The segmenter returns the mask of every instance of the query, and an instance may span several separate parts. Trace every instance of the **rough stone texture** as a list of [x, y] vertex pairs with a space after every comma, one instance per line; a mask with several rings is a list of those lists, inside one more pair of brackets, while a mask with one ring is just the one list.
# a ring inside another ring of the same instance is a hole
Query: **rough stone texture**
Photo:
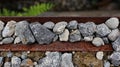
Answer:
[[113, 30], [112, 30], [110, 34], [108, 36], [109, 40], [114, 41], [120, 36], [120, 32], [119, 29], [115, 29]]
[[48, 44], [52, 42], [54, 37], [55, 37], [55, 34], [48, 29], [42, 25], [38, 23], [32, 23], [31, 22], [30, 27], [33, 33], [35, 38], [39, 44]]
[[69, 36], [69, 41], [72, 42], [76, 42], [81, 40], [81, 35], [79, 31], [80, 30], [75, 30], [71, 32]]
[[20, 67], [21, 61], [21, 59], [16, 56], [13, 56], [11, 59], [12, 67]]
[[108, 61], [104, 61], [104, 67], [110, 67], [110, 62]]
[[98, 60], [102, 60], [104, 55], [103, 51], [99, 51], [96, 53], [96, 57]]
[[53, 29], [53, 28], [55, 24], [53, 22], [49, 21], [50, 22], [46, 22], [42, 25], [48, 28], [49, 29]]
[[15, 34], [19, 37], [23, 44], [30, 44], [35, 42], [34, 36], [33, 36], [31, 31], [29, 27], [29, 23], [26, 21], [21, 21], [17, 23], [15, 29]]
[[119, 23], [119, 19], [115, 17], [112, 17], [105, 22], [105, 23], [109, 28], [114, 29], [118, 27]]
[[92, 41], [93, 40], [93, 36], [87, 36], [89, 37], [84, 37], [83, 41], [84, 40], [85, 41]]
[[76, 52], [73, 56], [73, 61], [75, 65], [75, 67], [103, 67], [103, 63], [102, 60], [98, 60], [95, 56], [95, 52]]
[[113, 49], [116, 51], [120, 51], [120, 35], [112, 44]]
[[61, 53], [57, 52], [47, 52], [46, 55], [46, 57], [42, 59], [40, 59], [38, 63], [40, 67], [62, 67], [60, 66], [61, 58]]
[[67, 29], [65, 29], [63, 33], [59, 35], [59, 40], [62, 41], [68, 41], [69, 37], [69, 30]]
[[0, 67], [2, 66], [3, 62], [3, 57], [0, 57]]
[[2, 31], [4, 28], [5, 23], [1, 21], [0, 22], [0, 40], [2, 40]]
[[9, 44], [13, 42], [14, 38], [10, 37], [6, 38], [4, 38], [1, 43], [2, 44]]
[[89, 22], [85, 23], [80, 23], [78, 26], [80, 33], [81, 31], [82, 36], [87, 37], [88, 36], [92, 36], [96, 29], [96, 26], [94, 22]]
[[13, 54], [10, 50], [8, 53], [7, 51], [7, 56], [8, 58], [13, 56]]
[[56, 23], [53, 29], [53, 32], [57, 33], [55, 34], [60, 34], [64, 32], [65, 27], [67, 26], [67, 22], [63, 21]]
[[24, 67], [33, 67], [33, 61], [30, 59], [25, 59], [21, 62], [21, 66]]
[[112, 31], [103, 23], [98, 25], [97, 24], [96, 33], [102, 37], [105, 36], [106, 36]]
[[11, 67], [11, 63], [9, 62], [5, 62], [4, 65], [4, 67]]
[[8, 22], [3, 30], [2, 35], [4, 37], [9, 37], [13, 35], [15, 31], [15, 29], [16, 21], [11, 20], [11, 21]]
[[97, 46], [101, 46], [104, 45], [104, 41], [99, 37], [95, 37], [92, 42], [93, 45], [99, 47]]
[[21, 59], [26, 59], [27, 57], [27, 52], [22, 52]]
[[112, 64], [115, 66], [119, 66], [120, 64], [120, 52], [113, 52], [109, 58], [110, 59]]
[[64, 53], [62, 56], [61, 67], [74, 67], [73, 63], [72, 62], [72, 54], [70, 53]]
[[21, 41], [22, 40], [18, 37], [17, 36], [14, 40], [14, 44], [19, 44]]
[[67, 28], [71, 30], [72, 29], [77, 29], [78, 22], [75, 20], [73, 20], [69, 22], [67, 26]]
[[53, 42], [57, 41], [59, 37], [57, 34], [56, 34], [53, 40]]
[[103, 37], [102, 39], [106, 45], [107, 44], [110, 43], [107, 37]]

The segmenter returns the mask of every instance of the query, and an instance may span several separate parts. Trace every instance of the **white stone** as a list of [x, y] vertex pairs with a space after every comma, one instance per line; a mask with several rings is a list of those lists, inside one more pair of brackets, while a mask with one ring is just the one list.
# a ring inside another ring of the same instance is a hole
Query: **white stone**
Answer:
[[11, 67], [11, 63], [9, 62], [5, 62], [4, 65], [4, 67]]
[[5, 38], [2, 40], [2, 44], [9, 44], [13, 42], [14, 38], [10, 37], [6, 37], [8, 38]]
[[92, 42], [93, 45], [96, 46], [100, 46], [104, 45], [104, 41], [99, 37], [95, 37]]
[[17, 44], [21, 42], [20, 38], [18, 37], [16, 37], [14, 41], [14, 44]]
[[14, 55], [11, 59], [11, 61], [12, 67], [20, 67], [21, 61], [21, 59], [19, 57], [15, 56]]
[[89, 37], [84, 37], [84, 40], [87, 41], [92, 41], [93, 40], [93, 36], [87, 36]]
[[68, 41], [69, 37], [69, 30], [68, 29], [64, 29], [66, 30], [61, 34], [59, 36], [60, 41]]
[[105, 23], [109, 28], [114, 29], [118, 27], [119, 23], [119, 19], [115, 17], [111, 17], [113, 18], [108, 19]]
[[9, 37], [13, 35], [15, 31], [15, 27], [16, 21], [11, 20], [11, 21], [8, 22], [3, 30], [2, 35], [4, 37]]
[[104, 67], [110, 67], [110, 62], [108, 61], [104, 61]]
[[96, 57], [98, 60], [102, 60], [104, 55], [103, 51], [99, 51], [96, 53]]
[[120, 33], [119, 29], [115, 29], [113, 30], [112, 30], [110, 34], [108, 36], [109, 40], [114, 41], [116, 40], [119, 35], [120, 37]]

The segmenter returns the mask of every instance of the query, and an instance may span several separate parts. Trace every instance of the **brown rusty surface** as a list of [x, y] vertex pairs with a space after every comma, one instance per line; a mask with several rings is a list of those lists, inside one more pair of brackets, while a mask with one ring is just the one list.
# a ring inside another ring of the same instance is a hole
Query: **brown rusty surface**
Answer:
[[[4, 45], [0, 45], [0, 51], [29, 51], [27, 50], [32, 51], [101, 51], [99, 50], [104, 51], [111, 51], [113, 50], [111, 46], [111, 44], [107, 44], [103, 46], [99, 47], [97, 47], [93, 46], [90, 42], [82, 42], [84, 41], [80, 42], [71, 43], [69, 42], [61, 42], [57, 41], [57, 42], [52, 43], [48, 45], [33, 44], [29, 45], [18, 44], [14, 45], [16, 44], [10, 44], [6, 45], [2, 44]], [[80, 24], [80, 22], [83, 23], [88, 21], [92, 21], [96, 23], [97, 24], [105, 22], [109, 17], [0, 17], [0, 21], [1, 20], [5, 22], [10, 21], [8, 20], [13, 20], [17, 21], [26, 20], [30, 22], [34, 22], [39, 21], [41, 23], [43, 23], [47, 21], [52, 21], [56, 23], [60, 21], [65, 21], [69, 22], [71, 20], [77, 20]]]

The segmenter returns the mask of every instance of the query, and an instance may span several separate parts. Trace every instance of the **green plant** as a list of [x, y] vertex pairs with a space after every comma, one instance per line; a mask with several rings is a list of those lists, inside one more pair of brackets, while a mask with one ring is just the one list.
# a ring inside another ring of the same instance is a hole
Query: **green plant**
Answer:
[[10, 10], [4, 8], [2, 11], [1, 13], [0, 11], [0, 16], [36, 16], [51, 9], [53, 6], [53, 4], [49, 3], [40, 3], [42, 4], [38, 4], [28, 7], [30, 8], [25, 8], [24, 6], [23, 11], [23, 12], [10, 11]]

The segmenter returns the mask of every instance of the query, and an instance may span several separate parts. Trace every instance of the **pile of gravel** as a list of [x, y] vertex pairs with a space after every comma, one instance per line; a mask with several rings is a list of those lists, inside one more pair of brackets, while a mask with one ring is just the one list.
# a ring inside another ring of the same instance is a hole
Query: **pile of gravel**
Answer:
[[[11, 43], [18, 44], [20, 43], [25, 44], [32, 44], [36, 42], [39, 44], [49, 44], [58, 40], [59, 41], [67, 41], [71, 42], [86, 41], [91, 41], [92, 44], [97, 47], [105, 45], [107, 43], [112, 43], [112, 46], [115, 51], [114, 52], [109, 58], [112, 61], [110, 62], [116, 66], [119, 66], [120, 64], [120, 57], [119, 59], [120, 53], [120, 31], [118, 27], [119, 25], [119, 19], [116, 17], [111, 17], [113, 18], [109, 18], [105, 23], [97, 24], [93, 23], [95, 22], [89, 21], [85, 23], [79, 23], [75, 20], [71, 20], [68, 24], [66, 21], [62, 21], [55, 24], [54, 22], [50, 21], [43, 23], [45, 24], [41, 24], [38, 22], [30, 23], [26, 21], [21, 21], [17, 22], [12, 20], [7, 22], [7, 24], [6, 24], [2, 21], [0, 21], [0, 44], [7, 44]], [[99, 59], [101, 59], [100, 57]]]

